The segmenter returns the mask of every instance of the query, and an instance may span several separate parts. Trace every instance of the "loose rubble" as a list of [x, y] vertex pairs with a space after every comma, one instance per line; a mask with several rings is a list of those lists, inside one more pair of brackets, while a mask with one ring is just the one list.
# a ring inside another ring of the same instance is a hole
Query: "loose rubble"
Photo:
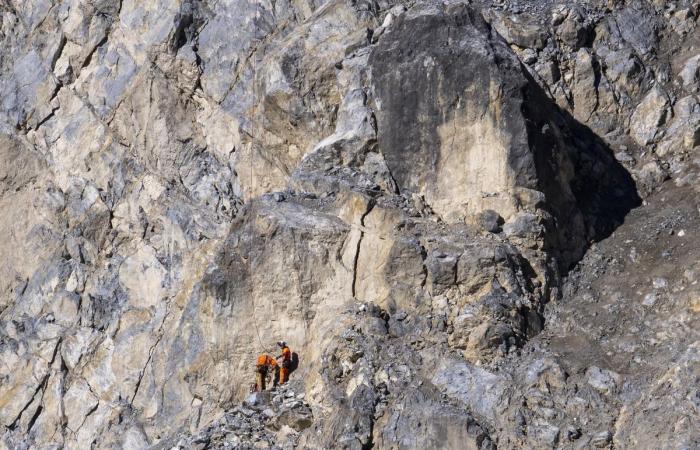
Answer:
[[[242, 404], [226, 412], [221, 418], [217, 419], [193, 435], [172, 437], [150, 448], [154, 450], [162, 449], [179, 450], [199, 450], [215, 448], [238, 449], [292, 449], [297, 447], [300, 433], [313, 424], [313, 415], [310, 407], [304, 400], [304, 394], [295, 394], [294, 385], [287, 384], [268, 391], [252, 393]], [[296, 388], [303, 387], [300, 383], [296, 383]]]

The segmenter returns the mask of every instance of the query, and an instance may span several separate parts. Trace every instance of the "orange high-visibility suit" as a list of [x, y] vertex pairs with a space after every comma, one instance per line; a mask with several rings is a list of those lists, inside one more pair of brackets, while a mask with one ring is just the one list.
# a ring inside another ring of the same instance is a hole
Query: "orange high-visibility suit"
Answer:
[[292, 356], [291, 351], [288, 346], [285, 345], [282, 349], [282, 354], [277, 358], [281, 358], [280, 377], [280, 384], [284, 384], [288, 381], [289, 369], [290, 369], [291, 361]]
[[269, 370], [277, 370], [277, 363], [275, 359], [265, 353], [257, 357], [256, 372], [256, 387], [257, 391], [261, 391], [265, 390], [266, 386], [266, 378]]

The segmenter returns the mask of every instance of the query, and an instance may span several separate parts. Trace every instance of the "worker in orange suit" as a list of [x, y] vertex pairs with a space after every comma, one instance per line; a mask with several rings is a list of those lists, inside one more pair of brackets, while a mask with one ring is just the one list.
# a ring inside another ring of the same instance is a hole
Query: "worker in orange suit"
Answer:
[[288, 379], [290, 369], [292, 360], [292, 354], [290, 349], [284, 341], [280, 341], [276, 344], [281, 348], [282, 353], [277, 358], [280, 363], [280, 385], [286, 383]]
[[266, 379], [270, 371], [277, 372], [278, 368], [277, 361], [268, 354], [262, 354], [258, 356], [256, 366], [256, 390], [260, 392], [266, 389]]

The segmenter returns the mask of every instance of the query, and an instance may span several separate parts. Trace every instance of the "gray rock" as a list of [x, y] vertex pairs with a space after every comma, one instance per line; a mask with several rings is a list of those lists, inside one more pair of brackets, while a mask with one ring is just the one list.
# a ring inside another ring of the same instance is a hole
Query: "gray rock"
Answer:
[[580, 438], [581, 436], [581, 430], [573, 426], [569, 426], [566, 431], [567, 433], [567, 439], [570, 441], [574, 441]]
[[644, 98], [634, 111], [630, 119], [630, 134], [639, 145], [646, 145], [652, 143], [659, 134], [661, 126], [665, 124], [671, 113], [670, 108], [670, 101], [666, 93], [660, 87], [654, 87]]
[[490, 210], [485, 210], [478, 214], [475, 220], [478, 226], [485, 231], [493, 233], [498, 232], [503, 224], [503, 219], [496, 211]]
[[638, 94], [643, 87], [642, 81], [644, 80], [645, 72], [643, 64], [631, 50], [625, 49], [626, 50], [611, 51], [605, 57], [605, 74], [616, 87], [631, 96]]
[[692, 91], [698, 90], [698, 78], [700, 75], [700, 55], [697, 55], [688, 59], [685, 63], [682, 70], [679, 75], [683, 82], [684, 87]]
[[609, 431], [604, 431], [596, 434], [591, 438], [590, 444], [597, 448], [604, 448], [608, 446], [612, 439], [612, 433]]
[[630, 44], [639, 55], [646, 56], [657, 49], [658, 41], [658, 32], [661, 27], [654, 14], [650, 11], [651, 5], [644, 5], [640, 8], [635, 8], [628, 6], [619, 12], [616, 17], [617, 26], [624, 40]]
[[576, 53], [575, 74], [573, 82], [572, 91], [576, 117], [582, 121], [588, 121], [599, 106], [598, 83], [599, 74], [596, 70], [597, 61], [588, 49], [581, 49]]
[[586, 372], [587, 382], [596, 389], [604, 393], [612, 393], [617, 389], [621, 382], [621, 376], [618, 374], [612, 371], [593, 366], [593, 367], [588, 368]]
[[500, 35], [510, 44], [516, 45], [522, 48], [533, 49], [538, 50], [544, 48], [547, 38], [546, 32], [538, 22], [536, 17], [525, 14], [507, 15], [500, 11], [496, 10], [491, 12], [491, 17], [487, 17], [491, 24]]
[[592, 36], [592, 27], [583, 14], [576, 7], [566, 8], [562, 8], [555, 11], [552, 18], [553, 25], [555, 26], [555, 32], [557, 39], [570, 48], [575, 51], [582, 47], [586, 47], [590, 43]]
[[304, 411], [296, 410], [288, 410], [284, 411], [277, 416], [274, 422], [275, 426], [287, 426], [297, 431], [302, 431], [310, 427], [313, 423], [313, 418], [310, 411], [308, 408]]
[[537, 63], [537, 52], [531, 49], [527, 49], [522, 52], [520, 56], [523, 63], [530, 65], [535, 63], [536, 61]]
[[[496, 156], [505, 143], [488, 131], [493, 127], [491, 120], [475, 121], [477, 117], [469, 117], [470, 111], [485, 110], [491, 102], [501, 103], [503, 110], [516, 110], [518, 101], [510, 98], [491, 98], [488, 92], [467, 96], [462, 94], [489, 77], [495, 77], [514, 88], [525, 82], [516, 59], [505, 44], [489, 36], [486, 25], [476, 11], [463, 7], [455, 7], [434, 15], [430, 8], [419, 8], [400, 17], [372, 51], [369, 62], [372, 67], [379, 106], [377, 113], [379, 146], [400, 189], [420, 190], [433, 210], [453, 223], [465, 214], [445, 207], [449, 200], [476, 206], [489, 206], [491, 197], [479, 194], [518, 182], [496, 174], [486, 175], [493, 168], [486, 163], [502, 156]], [[513, 163], [526, 170], [532, 166], [517, 113], [501, 115], [504, 126], [513, 130]], [[456, 59], [445, 43], [450, 39], [447, 31], [456, 26], [465, 37], [458, 42], [460, 58]], [[488, 149], [469, 145], [474, 140], [475, 132], [491, 142]], [[393, 90], [395, 84], [410, 78], [409, 93]], [[479, 50], [486, 46], [501, 56], [496, 63]], [[484, 161], [484, 166], [478, 170], [475, 165], [464, 166], [471, 159]], [[453, 98], [446, 105], [437, 100], [447, 95]], [[434, 118], [431, 123], [417, 121], [418, 116]], [[492, 153], [490, 158], [477, 157], [477, 151]], [[410, 105], [405, 104], [406, 97], [414, 99]], [[462, 73], [471, 73], [470, 78], [461, 77]], [[432, 153], [421, 151], [426, 146]], [[463, 170], [454, 170], [462, 164]]]
[[550, 425], [543, 425], [537, 426], [529, 427], [529, 433], [536, 442], [543, 446], [550, 447], [555, 447], [559, 440], [560, 432], [560, 428]]
[[[267, 404], [270, 402], [270, 393], [267, 391], [263, 392], [255, 392], [250, 394], [245, 400], [245, 404], [251, 406], [259, 406]], [[245, 411], [250, 411], [249, 409]]]
[[511, 236], [523, 238], [531, 238], [535, 239], [541, 236], [544, 231], [540, 217], [531, 213], [520, 213], [511, 221], [510, 221], [503, 226], [503, 230], [506, 236]]

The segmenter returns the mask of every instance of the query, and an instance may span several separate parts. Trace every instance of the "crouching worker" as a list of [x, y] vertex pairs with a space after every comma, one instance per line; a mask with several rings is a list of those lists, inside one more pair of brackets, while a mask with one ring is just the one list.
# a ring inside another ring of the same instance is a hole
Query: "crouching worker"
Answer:
[[271, 372], [274, 378], [274, 383], [276, 386], [277, 374], [279, 369], [276, 360], [267, 354], [263, 354], [258, 357], [255, 370], [256, 374], [256, 391], [260, 392], [266, 390], [266, 378]]

